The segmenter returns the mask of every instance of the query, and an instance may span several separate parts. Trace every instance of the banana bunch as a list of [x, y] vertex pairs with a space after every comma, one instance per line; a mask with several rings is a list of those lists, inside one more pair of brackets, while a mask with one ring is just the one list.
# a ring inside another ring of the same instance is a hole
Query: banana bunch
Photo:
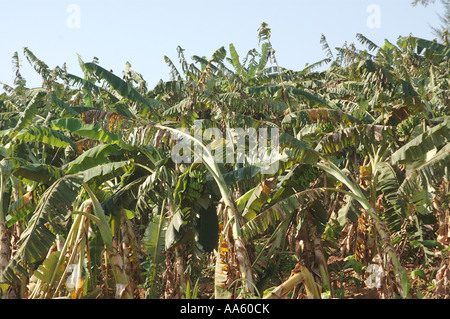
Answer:
[[294, 256], [284, 252], [280, 254], [280, 264], [279, 269], [281, 272], [290, 273], [294, 268], [298, 261]]
[[77, 157], [77, 153], [71, 145], [69, 145], [65, 148], [64, 152], [65, 158], [67, 162], [69, 162], [73, 160]]
[[330, 122], [320, 122], [319, 127], [321, 131], [326, 133], [331, 132], [333, 132], [335, 130], [335, 126], [334, 123]]
[[201, 193], [203, 192], [206, 181], [205, 172], [198, 170], [190, 170], [188, 174], [188, 182], [187, 182], [185, 194], [187, 198], [191, 201], [195, 201], [201, 197]]
[[411, 134], [416, 126], [417, 126], [421, 123], [421, 119], [420, 116], [416, 115], [415, 116], [411, 116], [409, 117], [405, 120], [400, 123], [397, 127], [397, 132], [401, 138], [405, 139], [406, 140]]
[[320, 170], [316, 168], [311, 165], [305, 165], [305, 166], [300, 173], [299, 178], [298, 176], [297, 182], [300, 187], [300, 189], [309, 189], [310, 185], [316, 178], [320, 176]]

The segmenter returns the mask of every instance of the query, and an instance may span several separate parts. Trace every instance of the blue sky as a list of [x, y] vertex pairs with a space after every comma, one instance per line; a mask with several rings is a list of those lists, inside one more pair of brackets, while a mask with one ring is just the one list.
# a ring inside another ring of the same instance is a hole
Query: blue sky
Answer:
[[121, 75], [127, 61], [131, 63], [133, 69], [142, 74], [152, 88], [160, 79], [169, 80], [169, 70], [162, 57], [169, 56], [174, 62], [178, 62], [176, 48], [180, 44], [188, 58], [194, 55], [210, 57], [217, 48], [233, 43], [242, 58], [250, 49], [258, 47], [257, 30], [264, 20], [272, 30], [272, 41], [279, 65], [295, 70], [301, 70], [307, 63], [311, 64], [326, 57], [320, 42], [321, 33], [325, 35], [331, 48], [340, 47], [345, 41], [354, 43], [361, 47], [354, 35], [361, 33], [374, 42], [382, 45], [385, 38], [394, 43], [399, 35], [405, 36], [411, 34], [418, 37], [433, 39], [431, 27], [439, 25], [438, 13], [444, 11], [439, 0], [434, 5], [411, 7], [411, 0], [247, 0], [92, 0], [0, 0], [0, 28], [2, 32], [0, 48], [0, 82], [12, 85], [13, 77], [11, 58], [14, 52], [18, 51], [23, 61], [22, 75], [27, 79], [29, 87], [40, 86], [40, 80], [23, 55], [23, 48], [27, 47], [52, 68], [65, 62], [70, 73], [81, 75], [77, 53], [87, 62], [96, 56], [104, 68], [113, 69], [115, 74]]

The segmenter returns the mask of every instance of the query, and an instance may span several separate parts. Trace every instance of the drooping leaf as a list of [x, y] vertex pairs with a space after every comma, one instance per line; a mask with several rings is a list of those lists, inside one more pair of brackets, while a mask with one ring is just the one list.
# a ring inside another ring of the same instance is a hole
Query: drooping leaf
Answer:
[[110, 250], [112, 249], [113, 239], [113, 235], [106, 216], [101, 204], [98, 200], [94, 193], [85, 182], [82, 182], [82, 185], [88, 194], [93, 208], [93, 212], [97, 219], [97, 225], [99, 229], [103, 242], [106, 248]]
[[15, 170], [13, 174], [16, 176], [32, 181], [40, 183], [50, 184], [57, 180], [63, 176], [64, 176], [64, 172], [59, 168], [52, 165], [44, 164], [30, 164], [28, 165], [22, 165]]
[[166, 56], [164, 56], [164, 59], [166, 63], [169, 67], [170, 69], [171, 79], [174, 81], [181, 80], [181, 76], [179, 72], [172, 61], [171, 60], [171, 59]]
[[58, 269], [56, 268], [58, 263], [59, 258], [61, 253], [60, 251], [55, 251], [49, 255], [33, 274], [33, 276], [42, 281], [46, 283], [50, 283], [54, 274], [56, 281], [60, 279], [64, 271], [64, 268], [62, 264]]
[[[288, 86], [289, 87], [285, 87], [286, 91], [291, 95], [297, 97], [305, 99], [307, 101], [330, 107], [333, 105], [326, 101], [319, 96], [312, 93], [306, 90]], [[276, 92], [284, 87], [277, 85], [268, 85], [266, 86], [259, 86], [249, 87], [244, 90], [245, 93], [258, 96], [267, 97], [269, 96], [272, 97], [274, 96]]]
[[367, 38], [363, 35], [359, 33], [357, 33], [356, 36], [357, 39], [363, 44], [367, 46], [370, 51], [373, 51], [379, 49], [379, 46], [377, 45], [373, 42]]
[[165, 237], [165, 246], [166, 250], [177, 245], [191, 241], [194, 239], [194, 234], [192, 226], [192, 221], [193, 213], [191, 207], [178, 207], [167, 226]]
[[99, 165], [79, 172], [78, 175], [83, 176], [83, 181], [88, 182], [94, 179], [99, 183], [102, 183], [115, 177], [123, 175], [125, 172], [125, 167], [131, 163], [128, 161], [123, 161], [119, 162], [114, 162], [106, 164]]
[[156, 118], [161, 118], [160, 114], [154, 109], [152, 104], [150, 103], [141, 95], [128, 83], [123, 80], [119, 77], [110, 72], [96, 64], [92, 63], [85, 63], [85, 68], [90, 71], [97, 75], [100, 79], [104, 79], [107, 83], [123, 97], [127, 98], [130, 100], [137, 102], [146, 106], [158, 117]]
[[16, 272], [24, 273], [25, 269], [19, 264], [23, 261], [30, 263], [40, 261], [45, 255], [53, 244], [56, 237], [55, 233], [63, 234], [67, 232], [67, 224], [69, 221], [70, 213], [72, 204], [78, 194], [80, 185], [78, 180], [71, 177], [63, 177], [51, 185], [44, 193], [40, 199], [37, 206], [20, 237], [18, 244], [18, 249], [1, 275], [0, 282], [7, 282], [12, 283], [17, 279]]
[[356, 147], [365, 143], [370, 144], [378, 143], [382, 141], [391, 139], [393, 135], [391, 127], [381, 125], [367, 124], [358, 124], [358, 125], [338, 130], [325, 136], [320, 143], [318, 148], [327, 154], [333, 154], [350, 147]]
[[407, 162], [405, 161], [411, 162], [423, 159], [426, 156], [427, 152], [442, 146], [444, 144], [449, 142], [450, 138], [450, 120], [443, 123], [435, 126], [423, 133], [414, 138], [391, 155], [391, 160], [393, 164], [401, 164]]
[[31, 99], [28, 103], [25, 109], [21, 113], [18, 121], [15, 127], [13, 128], [11, 137], [14, 138], [21, 130], [25, 128], [31, 124], [35, 116], [38, 112], [38, 110], [39, 100], [43, 93], [39, 90], [35, 90], [33, 94]]
[[[267, 202], [271, 200], [269, 196], [271, 191], [274, 186], [274, 181], [272, 177], [268, 179], [264, 180], [251, 190], [244, 195], [245, 201], [245, 205], [242, 210], [242, 216], [246, 221], [250, 220], [256, 216], [256, 215]], [[238, 208], [239, 206], [239, 200], [237, 200]]]
[[359, 120], [339, 110], [333, 109], [315, 108], [313, 109], [307, 109], [298, 111], [291, 113], [285, 116], [282, 122], [282, 126], [298, 127], [310, 124], [327, 122], [334, 123], [341, 123], [346, 125], [350, 125], [355, 123], [359, 123]]
[[120, 148], [115, 144], [100, 144], [86, 151], [71, 162], [67, 164], [68, 170], [67, 168], [66, 174], [74, 174], [78, 172], [86, 170], [97, 166], [109, 162], [108, 157], [110, 155], [116, 155], [120, 154]]
[[333, 54], [331, 50], [324, 34], [321, 35], [320, 43], [322, 44], [322, 48], [325, 52], [328, 58], [332, 58], [333, 56]]
[[398, 189], [398, 193], [402, 195], [407, 195], [411, 196], [418, 193], [428, 185], [437, 186], [445, 175], [448, 174], [448, 169], [450, 166], [450, 142], [444, 148], [428, 161], [414, 169], [409, 173]]
[[57, 131], [45, 126], [39, 126], [36, 125], [32, 126], [28, 126], [20, 131], [15, 137], [15, 139], [20, 140], [27, 142], [32, 141], [39, 141], [46, 144], [56, 147], [62, 147], [64, 148], [70, 145], [70, 146], [75, 147], [75, 145], [72, 140], [60, 132]]
[[270, 227], [275, 227], [277, 223], [283, 220], [289, 216], [295, 211], [298, 210], [300, 205], [314, 202], [322, 193], [324, 189], [318, 188], [314, 189], [309, 189], [292, 195], [280, 201], [261, 212], [259, 214], [243, 225], [242, 230], [244, 238], [248, 240], [256, 236], [264, 233]]
[[29, 191], [9, 206], [6, 219], [7, 219], [7, 227], [11, 226], [19, 220], [23, 218], [33, 211], [34, 211], [42, 194], [45, 190], [45, 186], [42, 185], [33, 190]]
[[443, 44], [437, 42], [410, 36], [405, 37], [399, 37], [398, 42], [399, 46], [405, 48], [409, 45], [413, 46], [414, 49], [416, 49], [418, 54], [421, 54], [423, 50], [425, 50], [424, 55], [426, 58], [437, 64], [441, 62], [446, 58], [450, 58], [450, 47]]
[[[160, 229], [159, 224], [153, 221], [148, 224], [146, 229], [142, 240], [145, 250], [150, 254], [156, 255], [158, 258], [160, 253], [164, 250], [164, 231]], [[164, 220], [162, 226], [164, 229], [167, 224], [167, 220]], [[158, 261], [153, 261], [156, 262]]]
[[58, 98], [55, 94], [51, 94], [50, 97], [51, 101], [56, 105], [64, 110], [73, 116], [79, 117], [78, 116], [79, 114], [73, 107], [66, 103], [62, 100]]
[[281, 133], [279, 140], [280, 149], [281, 149], [288, 153], [290, 159], [294, 159], [301, 163], [308, 164], [312, 164], [316, 163], [319, 157], [319, 153], [315, 150], [302, 141], [297, 139], [291, 135], [287, 133]]
[[345, 225], [348, 219], [353, 222], [357, 221], [360, 214], [360, 212], [357, 208], [357, 203], [355, 199], [348, 195], [345, 195], [343, 200], [344, 204], [338, 212], [338, 217], [337, 219], [341, 226]]
[[118, 144], [121, 148], [129, 150], [135, 149], [126, 143], [120, 138], [118, 134], [113, 132], [109, 132], [103, 129], [98, 125], [94, 123], [89, 124], [85, 124], [82, 119], [76, 118], [61, 118], [52, 122], [53, 129], [58, 130], [67, 130], [75, 134], [95, 140], [101, 141], [107, 143], [114, 144]]
[[48, 80], [50, 75], [50, 70], [47, 64], [43, 61], [37, 58], [35, 54], [30, 50], [26, 47], [24, 49], [24, 53], [27, 59], [37, 73], [41, 75], [45, 85]]

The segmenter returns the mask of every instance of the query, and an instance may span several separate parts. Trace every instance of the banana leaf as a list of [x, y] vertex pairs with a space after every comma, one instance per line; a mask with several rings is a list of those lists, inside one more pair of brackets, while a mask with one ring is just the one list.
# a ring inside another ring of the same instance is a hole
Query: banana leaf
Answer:
[[32, 141], [37, 141], [56, 147], [64, 147], [71, 146], [76, 148], [75, 143], [70, 139], [66, 136], [60, 132], [44, 126], [33, 125], [35, 126], [28, 126], [20, 131], [15, 137], [15, 139], [27, 142]]
[[429, 185], [436, 187], [438, 186], [444, 176], [449, 176], [450, 158], [450, 142], [445, 147], [429, 160], [411, 171], [399, 187], [398, 192], [401, 195], [405, 195], [412, 196], [418, 193]]
[[63, 118], [56, 120], [52, 121], [52, 125], [53, 129], [58, 130], [67, 130], [77, 135], [100, 141], [105, 143], [116, 144], [122, 148], [128, 150], [133, 150], [134, 147], [124, 142], [117, 133], [111, 132], [106, 131], [96, 124], [85, 124], [82, 119], [74, 118]]
[[391, 155], [391, 160], [392, 164], [400, 164], [411, 163], [420, 160], [424, 160], [427, 153], [432, 150], [441, 147], [446, 143], [450, 142], [450, 121], [445, 121], [445, 122], [435, 126], [429, 129], [425, 132], [421, 134], [414, 138]]
[[113, 155], [117, 155], [121, 153], [120, 147], [115, 144], [102, 144], [94, 147], [86, 151], [75, 159], [67, 164], [66, 167], [67, 167], [66, 174], [74, 174], [78, 172], [86, 170], [97, 166], [109, 162], [108, 156]]
[[59, 168], [52, 165], [42, 164], [30, 164], [28, 165], [22, 165], [13, 171], [13, 175], [30, 181], [34, 181], [39, 183], [50, 184], [54, 182], [60, 178], [65, 175], [63, 170]]
[[26, 270], [19, 264], [23, 262], [32, 263], [37, 262], [42, 260], [56, 239], [55, 233], [62, 234], [67, 233], [67, 224], [70, 218], [72, 208], [72, 204], [77, 196], [80, 186], [80, 181], [72, 177], [62, 177], [52, 184], [44, 193], [40, 199], [37, 206], [28, 222], [27, 222], [18, 242], [18, 249], [1, 275], [0, 282], [5, 282], [12, 283], [18, 279], [15, 273], [26, 273]]
[[333, 109], [317, 108], [312, 109], [307, 109], [294, 112], [289, 114], [285, 116], [282, 122], [282, 126], [295, 127], [299, 127], [310, 124], [326, 122], [338, 123], [346, 125], [350, 125], [355, 123], [359, 123], [360, 121], [353, 117], [339, 110]]
[[161, 118], [160, 114], [155, 110], [153, 105], [146, 99], [135, 89], [131, 85], [112, 73], [94, 63], [85, 63], [84, 65], [86, 69], [95, 74], [101, 79], [103, 79], [115, 90], [123, 97], [141, 104], [145, 106], [150, 109], [150, 111], [154, 113], [159, 120]]

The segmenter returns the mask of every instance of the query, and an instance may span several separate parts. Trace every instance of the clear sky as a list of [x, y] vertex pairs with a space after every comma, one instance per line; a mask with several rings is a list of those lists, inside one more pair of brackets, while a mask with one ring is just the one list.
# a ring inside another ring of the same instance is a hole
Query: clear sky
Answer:
[[420, 6], [412, 7], [410, 0], [193, 0], [0, 0], [0, 82], [13, 85], [12, 56], [17, 50], [23, 60], [21, 73], [27, 79], [29, 87], [40, 86], [40, 80], [23, 55], [23, 48], [27, 47], [52, 68], [67, 63], [68, 72], [82, 75], [77, 58], [78, 52], [86, 63], [97, 56], [101, 66], [113, 70], [115, 74], [121, 75], [127, 61], [131, 63], [133, 69], [143, 75], [151, 89], [160, 79], [169, 80], [169, 69], [162, 58], [166, 55], [178, 63], [176, 48], [180, 44], [188, 58], [194, 55], [210, 57], [217, 48], [233, 43], [242, 58], [250, 49], [258, 47], [257, 30], [263, 21], [272, 29], [272, 41], [279, 65], [294, 70], [302, 70], [306, 63], [312, 64], [326, 57], [320, 42], [321, 33], [325, 35], [331, 48], [340, 47], [345, 41], [354, 43], [362, 48], [354, 36], [359, 32], [381, 46], [385, 39], [395, 43], [399, 35], [411, 35], [428, 39], [435, 38], [430, 27], [439, 25], [438, 13], [444, 12], [439, 0], [427, 7]]

